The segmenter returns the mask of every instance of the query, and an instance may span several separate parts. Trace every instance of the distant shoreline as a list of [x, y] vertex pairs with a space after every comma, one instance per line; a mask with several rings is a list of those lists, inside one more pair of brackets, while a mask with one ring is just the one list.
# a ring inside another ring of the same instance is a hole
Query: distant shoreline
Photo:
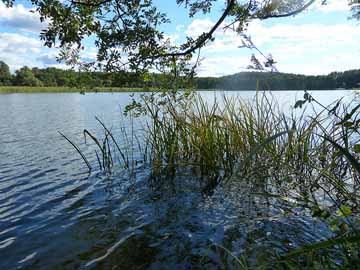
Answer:
[[[70, 87], [40, 87], [18, 86], [0, 86], [0, 94], [23, 93], [114, 93], [129, 92], [127, 93], [136, 92], [156, 92], [157, 90], [152, 88], [148, 89], [144, 88], [116, 87], [102, 87], [90, 89], [84, 88], [82, 89]], [[243, 90], [221, 89], [196, 89], [196, 91], [210, 91], [208, 92], [217, 91], [257, 91], [255, 90]], [[313, 91], [329, 91], [360, 90], [360, 89], [331, 89], [327, 90], [310, 90]], [[290, 89], [288, 90], [265, 90], [268, 91], [303, 91], [300, 89]]]
[[115, 87], [107, 87], [95, 88], [91, 89], [85, 88], [81, 89], [72, 87], [40, 87], [20, 86], [0, 86], [0, 93], [6, 94], [7, 93], [83, 93], [81, 92], [88, 93], [101, 93], [124, 92], [150, 92], [151, 90], [147, 90], [143, 88], [129, 88], [123, 87], [125, 88]]

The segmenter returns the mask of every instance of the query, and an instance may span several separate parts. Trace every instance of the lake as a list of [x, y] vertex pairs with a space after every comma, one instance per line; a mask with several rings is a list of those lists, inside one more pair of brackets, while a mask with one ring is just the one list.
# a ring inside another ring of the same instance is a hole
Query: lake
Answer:
[[[101, 135], [101, 127], [94, 117], [98, 115], [115, 134], [130, 122], [122, 116], [123, 109], [132, 99], [129, 93], [95, 94], [56, 93], [52, 94], [0, 94], [0, 269], [154, 269], [196, 269], [193, 264], [205, 255], [216, 261], [216, 254], [212, 254], [211, 245], [229, 241], [236, 255], [245, 250], [248, 256], [258, 257], [264, 247], [272, 246], [280, 252], [296, 246], [329, 237], [330, 233], [322, 223], [305, 217], [285, 216], [283, 209], [259, 209], [258, 205], [249, 207], [227, 200], [219, 193], [210, 198], [204, 198], [191, 189], [160, 196], [149, 189], [147, 182], [149, 171], [145, 168], [136, 172], [135, 184], [120, 168], [108, 176], [96, 171], [89, 175], [83, 162], [72, 146], [59, 135], [58, 131], [62, 132], [82, 148], [92, 164], [97, 162], [92, 148], [84, 142], [82, 132], [86, 129]], [[304, 94], [300, 91], [280, 91], [272, 93], [286, 112]], [[352, 95], [352, 91], [312, 91], [313, 95], [325, 105], [339, 98]], [[216, 95], [239, 95], [246, 99], [251, 99], [255, 92], [200, 92], [210, 103]], [[135, 118], [133, 122], [135, 132], [141, 132], [141, 126]], [[209, 264], [208, 269], [218, 269], [215, 264]]]

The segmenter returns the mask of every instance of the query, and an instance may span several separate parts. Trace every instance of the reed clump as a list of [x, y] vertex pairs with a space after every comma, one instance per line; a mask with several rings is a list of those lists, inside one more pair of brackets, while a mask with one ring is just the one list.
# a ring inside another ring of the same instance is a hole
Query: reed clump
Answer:
[[[334, 238], [300, 248], [280, 257], [276, 262], [277, 269], [291, 269], [295, 268], [312, 269], [327, 257], [331, 267], [351, 265], [359, 256], [359, 238], [360, 168], [359, 160], [360, 148], [359, 118], [360, 108], [358, 97], [351, 101], [338, 100], [331, 104], [323, 105], [306, 91], [303, 99], [296, 102], [292, 111], [285, 114], [274, 98], [267, 94], [258, 92], [253, 100], [244, 100], [238, 97], [221, 96], [208, 103], [200, 94], [176, 92], [144, 94], [140, 102], [135, 101], [125, 110], [129, 114], [137, 116], [144, 115], [144, 138], [136, 140], [141, 153], [139, 162], [151, 168], [151, 182], [160, 185], [169, 182], [185, 171], [190, 174], [195, 186], [200, 186], [204, 195], [211, 195], [220, 184], [226, 188], [237, 182], [261, 183], [261, 195], [279, 199], [308, 209], [312, 216], [326, 221], [334, 234]], [[114, 159], [111, 154], [119, 151], [124, 168], [133, 168], [133, 145], [125, 154], [113, 134], [98, 119], [105, 132], [105, 139], [101, 142], [89, 133], [85, 131], [99, 148], [101, 157], [97, 158], [100, 167], [110, 171]], [[343, 256], [338, 260], [331, 259], [331, 251], [335, 248], [342, 251]], [[135, 134], [131, 133], [127, 141], [134, 141]]]
[[[266, 95], [257, 95], [255, 104], [251, 101], [244, 101], [239, 98], [229, 98], [225, 96], [220, 100], [215, 99], [213, 103], [207, 103], [199, 94], [185, 102], [177, 103], [170, 97], [159, 105], [146, 104], [152, 122], [148, 126], [148, 140], [152, 149], [151, 154], [152, 164], [155, 172], [164, 168], [170, 174], [175, 174], [177, 169], [184, 168], [189, 168], [204, 181], [204, 189], [212, 189], [224, 179], [228, 178], [233, 174], [235, 166], [242, 165], [247, 162], [254, 163], [279, 156], [281, 151], [288, 152], [289, 144], [279, 138], [266, 143], [269, 138], [280, 133], [293, 133], [293, 127], [289, 127], [285, 118], [280, 112], [278, 107], [273, 99], [269, 99]], [[260, 145], [263, 145], [262, 150], [258, 149]]]
[[[148, 140], [151, 150], [150, 158], [154, 173], [168, 180], [185, 168], [192, 171], [195, 179], [200, 179], [202, 190], [206, 195], [211, 195], [218, 185], [229, 186], [235, 182], [261, 183], [263, 196], [276, 198], [308, 209], [312, 216], [326, 221], [334, 234], [333, 239], [300, 248], [279, 259], [277, 267], [286, 269], [301, 268], [312, 269], [327, 257], [330, 269], [337, 264], [341, 266], [350, 265], [359, 257], [359, 223], [360, 183], [359, 179], [360, 173], [359, 155], [360, 151], [359, 117], [360, 109], [358, 99], [344, 102], [339, 100], [325, 106], [305, 91], [304, 99], [297, 101], [291, 114], [284, 114], [274, 98], [268, 95], [257, 93], [254, 99], [246, 101], [236, 97], [229, 98], [225, 96], [208, 104], [199, 94], [185, 101], [172, 96], [161, 97], [161, 102], [145, 100], [145, 104], [151, 120], [148, 126]], [[331, 255], [334, 248], [339, 249], [344, 256], [337, 260], [332, 260]]]
[[[302, 183], [302, 195], [306, 195], [307, 191], [316, 189], [317, 185], [309, 180], [315, 178], [317, 184], [320, 180], [330, 174], [337, 178], [349, 178], [353, 180], [352, 189], [357, 191], [358, 175], [357, 152], [359, 144], [357, 111], [360, 107], [351, 102], [345, 106], [338, 101], [326, 107], [321, 105], [315, 110], [307, 110], [308, 115], [303, 111], [294, 109], [291, 114], [284, 114], [275, 100], [267, 95], [258, 93], [253, 100], [243, 100], [237, 97], [229, 98], [225, 96], [208, 104], [199, 94], [185, 101], [177, 101], [175, 97], [167, 97], [159, 102], [145, 100], [144, 104], [149, 120], [146, 127], [147, 141], [150, 146], [150, 161], [154, 172], [164, 169], [171, 174], [175, 174], [177, 169], [185, 167], [189, 168], [203, 179], [214, 179], [230, 181], [235, 181], [240, 175], [244, 176], [254, 173], [262, 174], [263, 179], [271, 178], [273, 183], [283, 184], [284, 180]], [[313, 105], [316, 101], [306, 92], [307, 100], [301, 101], [304, 106], [306, 102]]]

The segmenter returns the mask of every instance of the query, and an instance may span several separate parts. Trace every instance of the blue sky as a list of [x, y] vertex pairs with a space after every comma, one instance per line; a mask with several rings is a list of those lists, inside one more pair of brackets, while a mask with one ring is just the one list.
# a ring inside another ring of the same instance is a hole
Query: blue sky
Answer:
[[[360, 68], [360, 22], [347, 19], [350, 15], [346, 0], [330, 0], [326, 6], [320, 5], [321, 0], [305, 12], [295, 17], [262, 21], [253, 21], [250, 25], [248, 31], [254, 43], [266, 54], [272, 54], [277, 64], [278, 71], [302, 74], [326, 74], [333, 71], [341, 71]], [[7, 62], [13, 71], [25, 65], [32, 67], [48, 67], [52, 66], [61, 67], [66, 67], [56, 62], [57, 49], [48, 49], [43, 46], [39, 38], [40, 31], [44, 26], [40, 24], [38, 14], [30, 12], [31, 7], [27, 1], [16, 1], [16, 5], [10, 10], [6, 9], [1, 1], [0, 8], [0, 60]], [[220, 76], [244, 71], [249, 62], [252, 50], [237, 47], [242, 44], [240, 38], [236, 33], [229, 31], [224, 32], [221, 27], [215, 34], [215, 41], [202, 50], [203, 61], [198, 70], [199, 76]], [[221, 13], [224, 4], [223, 0], [217, 1], [212, 13], [189, 18], [185, 9], [176, 5], [174, 0], [155, 0], [161, 10], [167, 13], [172, 23], [162, 28], [166, 34], [174, 43], [179, 44], [183, 41], [186, 35], [195, 37], [210, 29]], [[92, 58], [96, 55], [96, 49], [88, 43], [83, 57]]]

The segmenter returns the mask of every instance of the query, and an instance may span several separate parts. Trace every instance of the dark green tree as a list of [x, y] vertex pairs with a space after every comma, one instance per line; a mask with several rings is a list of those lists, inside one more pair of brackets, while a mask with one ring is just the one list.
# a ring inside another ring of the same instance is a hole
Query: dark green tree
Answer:
[[58, 86], [57, 81], [57, 76], [56, 78], [57, 72], [58, 71], [54, 68], [42, 69], [36, 68], [32, 68], [32, 72], [36, 78], [42, 82], [44, 86], [51, 86], [55, 87]]
[[25, 66], [25, 67], [22, 68], [16, 71], [16, 75], [14, 80], [14, 84], [20, 86], [32, 86], [34, 87], [39, 86], [43, 86], [43, 84], [40, 80], [36, 78], [31, 69]]
[[0, 62], [0, 86], [4, 85], [5, 86], [11, 85], [12, 77], [9, 67], [5, 62], [1, 61]]

